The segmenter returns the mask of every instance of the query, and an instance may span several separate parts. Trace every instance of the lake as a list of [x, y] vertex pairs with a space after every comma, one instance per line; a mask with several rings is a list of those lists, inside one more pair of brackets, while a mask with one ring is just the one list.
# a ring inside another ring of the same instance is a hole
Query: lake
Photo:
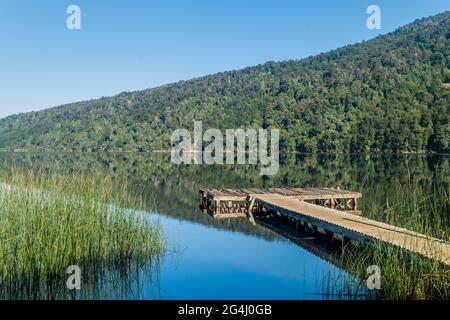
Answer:
[[[280, 170], [277, 175], [270, 177], [261, 177], [257, 166], [245, 165], [241, 166], [173, 165], [168, 154], [159, 153], [137, 154], [80, 154], [76, 153], [52, 154], [1, 153], [0, 165], [3, 169], [13, 165], [27, 167], [54, 169], [58, 167], [86, 172], [96, 168], [118, 179], [127, 179], [133, 187], [133, 203], [141, 203], [133, 209], [139, 210], [145, 218], [160, 224], [167, 241], [167, 249], [160, 261], [154, 262], [148, 269], [131, 267], [117, 278], [113, 277], [101, 284], [87, 284], [82, 292], [73, 294], [73, 298], [170, 299], [321, 299], [346, 298], [332, 294], [340, 281], [353, 280], [352, 276], [326, 257], [329, 252], [318, 243], [318, 251], [288, 240], [284, 236], [261, 225], [254, 226], [245, 219], [216, 220], [199, 210], [200, 199], [198, 192], [201, 188], [300, 187], [337, 187], [363, 193], [360, 208], [365, 216], [372, 216], [374, 212], [381, 213], [392, 198], [392, 187], [397, 184], [413, 184], [415, 188], [419, 187], [424, 195], [432, 195], [436, 184], [449, 186], [450, 156], [405, 155], [391, 156], [365, 156], [293, 155], [281, 158]], [[56, 291], [47, 292], [42, 298], [59, 298]], [[448, 224], [448, 212], [442, 212], [444, 222]], [[365, 292], [354, 292], [364, 297]], [[316, 253], [324, 251], [325, 256]]]

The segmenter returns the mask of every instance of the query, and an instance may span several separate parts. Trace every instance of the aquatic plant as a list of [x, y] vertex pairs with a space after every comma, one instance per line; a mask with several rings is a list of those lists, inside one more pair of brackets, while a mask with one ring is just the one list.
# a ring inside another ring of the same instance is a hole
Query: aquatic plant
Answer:
[[164, 249], [165, 241], [160, 227], [149, 222], [142, 214], [126, 207], [129, 199], [127, 181], [116, 181], [95, 171], [89, 173], [73, 172], [56, 169], [49, 171], [43, 168], [24, 170], [20, 170], [13, 166], [0, 171], [0, 257], [0, 292], [19, 285], [24, 291], [60, 278], [60, 286], [65, 287], [65, 277], [60, 277], [71, 264], [92, 268], [104, 265], [115, 270], [126, 270], [126, 266], [133, 264], [139, 266], [154, 260], [158, 260]]
[[[344, 269], [361, 279], [358, 286], [365, 287], [364, 279], [368, 278], [367, 267], [374, 264], [381, 269], [381, 289], [373, 292], [373, 297], [381, 299], [450, 299], [450, 267], [437, 260], [426, 258], [419, 254], [403, 251], [381, 242], [377, 242], [372, 246], [359, 246], [344, 249], [341, 262]], [[450, 186], [446, 179], [434, 185], [433, 194], [429, 195], [424, 194], [419, 182], [408, 177], [404, 181], [392, 186], [391, 193], [383, 206], [374, 206], [365, 213], [367, 217], [435, 237], [448, 241], [450, 233]], [[348, 291], [344, 284], [340, 290]]]

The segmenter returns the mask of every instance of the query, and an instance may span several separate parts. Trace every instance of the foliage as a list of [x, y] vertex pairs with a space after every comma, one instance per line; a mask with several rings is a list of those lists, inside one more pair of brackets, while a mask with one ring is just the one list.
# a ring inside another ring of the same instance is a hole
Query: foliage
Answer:
[[192, 128], [194, 119], [203, 120], [204, 126], [222, 129], [256, 127], [281, 128], [282, 150], [292, 152], [386, 152], [450, 152], [450, 23], [450, 11], [436, 16], [416, 21], [393, 32], [374, 39], [304, 59], [281, 62], [271, 62], [237, 71], [231, 71], [137, 92], [126, 92], [113, 97], [75, 103], [37, 112], [16, 115], [0, 120], [0, 147], [11, 150], [104, 151], [149, 151], [169, 148], [171, 131], [178, 128]]

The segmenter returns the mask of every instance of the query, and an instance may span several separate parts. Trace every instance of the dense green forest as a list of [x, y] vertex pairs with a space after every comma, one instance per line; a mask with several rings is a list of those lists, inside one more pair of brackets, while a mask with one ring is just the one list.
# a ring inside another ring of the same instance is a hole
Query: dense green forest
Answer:
[[450, 152], [450, 11], [433, 17], [419, 20], [395, 31], [366, 42], [351, 45], [306, 59], [281, 62], [271, 62], [237, 71], [226, 72], [146, 90], [122, 93], [116, 96], [70, 104], [46, 110], [11, 116], [0, 120], [0, 148], [9, 150], [72, 151], [150, 151], [170, 148], [170, 134], [176, 128], [192, 128], [194, 119], [203, 120], [205, 128], [280, 128], [282, 151], [314, 152]]

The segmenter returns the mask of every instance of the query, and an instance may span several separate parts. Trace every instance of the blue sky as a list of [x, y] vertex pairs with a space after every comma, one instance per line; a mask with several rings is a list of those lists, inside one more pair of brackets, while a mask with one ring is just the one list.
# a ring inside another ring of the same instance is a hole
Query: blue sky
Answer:
[[[450, 9], [450, 0], [419, 0], [415, 1], [389, 0], [350, 0], [340, 1], [312, 0], [308, 1], [296, 0], [147, 0], [110, 1], [104, 0], [0, 0], [0, 118], [11, 114], [46, 108], [66, 103], [116, 94], [121, 92], [147, 88], [217, 72], [245, 67], [273, 60], [297, 59], [372, 38], [381, 33], [387, 33], [402, 25], [419, 18], [436, 14]], [[372, 3], [381, 7], [382, 30], [369, 30], [366, 26], [367, 15], [366, 10]], [[67, 7], [73, 3], [81, 8], [81, 30], [70, 30], [66, 29]]]

